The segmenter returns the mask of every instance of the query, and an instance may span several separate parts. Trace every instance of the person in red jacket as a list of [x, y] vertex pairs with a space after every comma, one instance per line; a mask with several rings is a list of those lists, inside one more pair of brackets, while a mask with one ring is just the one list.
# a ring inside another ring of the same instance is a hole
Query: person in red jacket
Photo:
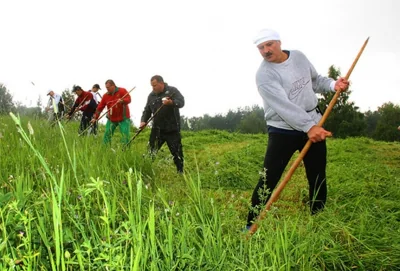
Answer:
[[[96, 109], [96, 104], [93, 98], [93, 97], [92, 93], [85, 91], [79, 86], [78, 85], [74, 85], [72, 91], [73, 92], [77, 95], [77, 99], [76, 99], [74, 104], [70, 111], [67, 115], [67, 118], [70, 119], [75, 112], [79, 110], [82, 111], [82, 116], [78, 133], [80, 134], [87, 129], [91, 120]], [[89, 135], [91, 132], [91, 130], [89, 130]]]
[[115, 129], [119, 126], [120, 131], [122, 135], [121, 143], [127, 144], [129, 140], [130, 122], [130, 118], [129, 103], [131, 102], [131, 98], [128, 92], [125, 88], [119, 87], [116, 86], [113, 80], [107, 80], [105, 84], [107, 91], [103, 96], [100, 103], [98, 105], [95, 113], [91, 122], [94, 123], [97, 121], [101, 113], [106, 106], [108, 110], [106, 128], [103, 140], [105, 144], [111, 144], [111, 138], [114, 133]]

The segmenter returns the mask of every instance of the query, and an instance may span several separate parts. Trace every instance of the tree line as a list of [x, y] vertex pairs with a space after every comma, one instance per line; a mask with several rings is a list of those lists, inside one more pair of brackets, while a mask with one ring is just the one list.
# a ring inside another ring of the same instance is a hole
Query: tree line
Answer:
[[[348, 90], [340, 95], [324, 125], [325, 128], [333, 133], [334, 137], [339, 138], [362, 136], [384, 141], [400, 141], [400, 132], [397, 128], [400, 124], [400, 106], [391, 102], [385, 103], [375, 111], [369, 111], [362, 113], [354, 102], [348, 101], [352, 90]], [[201, 117], [193, 117], [189, 118], [184, 116], [181, 119], [181, 126], [183, 130], [191, 130], [196, 131], [208, 129], [218, 129], [232, 132], [249, 133], [266, 133], [267, 131], [263, 108], [257, 105], [249, 107], [239, 108], [236, 110], [231, 110], [226, 114], [219, 114], [212, 116], [206, 114]], [[324, 112], [335, 93], [333, 92], [320, 95], [318, 100], [320, 109]], [[340, 75], [340, 70], [331, 65], [328, 72], [328, 76], [336, 80]]]
[[[336, 138], [357, 137], [362, 136], [384, 141], [400, 141], [400, 131], [396, 129], [400, 124], [400, 106], [389, 102], [382, 105], [375, 111], [368, 111], [364, 113], [359, 112], [359, 108], [350, 102], [344, 103], [344, 100], [348, 99], [347, 94], [338, 99], [342, 100], [333, 109], [324, 125], [327, 130], [331, 131]], [[257, 105], [250, 106], [252, 107], [239, 108], [236, 110], [230, 110], [226, 115], [220, 114], [213, 116], [206, 114], [200, 117], [189, 117], [182, 116], [181, 121], [182, 130], [186, 130], [197, 131], [211, 129], [224, 130], [232, 132], [247, 133], [255, 134], [256, 133], [266, 133], [267, 131], [263, 108]], [[320, 102], [325, 103], [321, 97]]]
[[[327, 130], [331, 131], [336, 138], [342, 138], [360, 136], [369, 137], [376, 140], [389, 141], [400, 141], [400, 131], [396, 129], [400, 124], [400, 105], [390, 102], [384, 103], [375, 111], [361, 112], [354, 102], [348, 101], [352, 91], [350, 90], [341, 94], [337, 101], [324, 125]], [[251, 133], [266, 133], [267, 129], [265, 121], [263, 108], [258, 105], [254, 105], [234, 110], [230, 110], [225, 114], [216, 114], [214, 117], [208, 114], [198, 117], [181, 117], [181, 126], [182, 130], [186, 130], [197, 131], [210, 129], [225, 130], [230, 132]], [[14, 103], [13, 98], [6, 86], [0, 83], [0, 114], [7, 114], [10, 112], [16, 112], [21, 115], [31, 116], [39, 118], [45, 118], [46, 114], [43, 110], [40, 96], [37, 101], [36, 107], [27, 107], [18, 102]], [[322, 111], [326, 109], [334, 94], [333, 91], [319, 96], [319, 106]], [[67, 89], [62, 92], [62, 96], [68, 111], [74, 100], [74, 95]], [[336, 80], [340, 75], [340, 70], [332, 65], [328, 71], [328, 76]], [[80, 116], [76, 114], [77, 119]]]

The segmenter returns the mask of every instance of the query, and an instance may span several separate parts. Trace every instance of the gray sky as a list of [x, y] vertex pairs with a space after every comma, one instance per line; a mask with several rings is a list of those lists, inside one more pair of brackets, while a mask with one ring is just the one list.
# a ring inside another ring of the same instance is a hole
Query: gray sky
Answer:
[[0, 0], [0, 26], [1, 31], [0, 56], [0, 82], [5, 84], [17, 101], [34, 106], [39, 96], [47, 103], [46, 90], [51, 89], [59, 93], [76, 83], [87, 90], [97, 82], [104, 90], [104, 82], [108, 79], [113, 79], [117, 85], [129, 90], [135, 86], [130, 107], [133, 121], [138, 123], [149, 92], [151, 75], [160, 74], [171, 85], [177, 87], [185, 97], [187, 103], [180, 113], [188, 117], [228, 112], [228, 110], [255, 104], [262, 105], [255, 83], [255, 73], [262, 59], [252, 40], [255, 34], [262, 28], [273, 28], [281, 34], [282, 48], [302, 50], [320, 73], [326, 76], [328, 68], [332, 64], [340, 68], [344, 77], [366, 38], [370, 37], [369, 43], [350, 78], [353, 92], [350, 98], [363, 110], [375, 110], [385, 102], [399, 104], [400, 62], [400, 1], [392, 0], [373, 1], [369, 0], [335, 0], [238, 1], [232, 0], [170, 1], [91, 1], [87, 0], [51, 1], [12, 1]]

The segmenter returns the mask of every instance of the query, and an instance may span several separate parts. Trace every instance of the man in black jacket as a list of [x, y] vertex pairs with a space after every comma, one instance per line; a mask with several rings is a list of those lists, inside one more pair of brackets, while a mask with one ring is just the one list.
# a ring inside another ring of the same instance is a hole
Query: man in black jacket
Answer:
[[180, 117], [179, 108], [184, 107], [184, 98], [177, 88], [168, 85], [160, 75], [156, 75], [151, 78], [151, 85], [153, 90], [149, 95], [141, 119], [140, 129], [143, 129], [147, 125], [147, 121], [153, 116], [153, 123], [149, 141], [150, 150], [154, 155], [160, 149], [165, 142], [166, 142], [173, 157], [173, 159], [179, 173], [183, 173], [183, 168], [184, 162], [180, 130]]

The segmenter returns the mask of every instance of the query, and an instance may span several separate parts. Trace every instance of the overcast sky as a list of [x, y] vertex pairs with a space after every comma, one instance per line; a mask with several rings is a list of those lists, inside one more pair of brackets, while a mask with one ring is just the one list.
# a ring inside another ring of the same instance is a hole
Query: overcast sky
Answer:
[[163, 76], [166, 82], [178, 88], [186, 98], [186, 104], [180, 113], [189, 117], [207, 114], [225, 113], [230, 109], [258, 104], [262, 105], [255, 83], [255, 73], [262, 59], [252, 40], [256, 33], [263, 28], [273, 28], [281, 34], [282, 48], [302, 50], [320, 73], [326, 75], [331, 64], [340, 68], [344, 77], [366, 38], [370, 37], [369, 43], [351, 76], [352, 86], [351, 98], [362, 111], [375, 110], [385, 102], [400, 103], [400, 29], [400, 1], [392, 0], [334, 0], [241, 1], [229, 0], [176, 1], [172, 0], [108, 1], [69, 0], [65, 1], [12, 1], [0, 0], [0, 27], [1, 31], [0, 54], [0, 82], [5, 84], [14, 96], [14, 100], [34, 106], [39, 96], [47, 103], [46, 93], [49, 88], [60, 93], [76, 83], [88, 91], [97, 82], [104, 89], [104, 81], [112, 78], [118, 86], [128, 89], [137, 87], [131, 94], [132, 100], [131, 111], [133, 122], [138, 123], [150, 89], [150, 77], [156, 74]]

